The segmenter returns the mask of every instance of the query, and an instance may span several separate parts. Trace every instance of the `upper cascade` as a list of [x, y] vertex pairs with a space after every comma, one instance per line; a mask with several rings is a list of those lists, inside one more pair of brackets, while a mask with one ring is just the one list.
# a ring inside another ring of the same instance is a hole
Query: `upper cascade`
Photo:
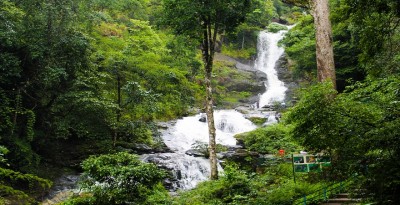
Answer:
[[266, 31], [261, 31], [258, 37], [258, 42], [257, 47], [258, 55], [255, 64], [255, 69], [259, 70], [267, 74], [266, 92], [260, 96], [259, 107], [263, 107], [267, 105], [271, 105], [275, 102], [283, 102], [285, 97], [285, 93], [287, 89], [282, 81], [279, 80], [275, 67], [277, 62], [284, 52], [284, 48], [278, 46], [278, 42], [282, 39], [287, 32], [287, 30], [281, 30], [280, 32], [274, 33]]

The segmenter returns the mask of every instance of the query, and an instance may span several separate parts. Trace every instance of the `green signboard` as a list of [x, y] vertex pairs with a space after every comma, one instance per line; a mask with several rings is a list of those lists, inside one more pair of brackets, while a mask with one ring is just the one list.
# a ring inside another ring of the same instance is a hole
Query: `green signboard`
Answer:
[[294, 167], [295, 172], [308, 172], [308, 166], [305, 164], [295, 164]]
[[293, 168], [294, 172], [317, 172], [322, 171], [323, 167], [327, 167], [331, 166], [330, 161], [330, 157], [326, 156], [315, 155], [301, 154], [299, 155], [293, 155]]

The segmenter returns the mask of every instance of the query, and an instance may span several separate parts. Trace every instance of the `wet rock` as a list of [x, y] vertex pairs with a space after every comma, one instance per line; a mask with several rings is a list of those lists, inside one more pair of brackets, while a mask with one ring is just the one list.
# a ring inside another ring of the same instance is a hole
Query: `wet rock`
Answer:
[[157, 125], [158, 128], [164, 130], [165, 130], [172, 126], [172, 123], [166, 122], [158, 122]]
[[278, 78], [283, 82], [284, 82], [285, 86], [288, 88], [285, 94], [285, 102], [288, 104], [295, 104], [291, 101], [293, 101], [294, 95], [294, 90], [296, 90], [299, 86], [299, 82], [294, 79], [293, 76], [292, 72], [288, 69], [288, 61], [286, 56], [284, 53], [277, 62], [275, 68], [277, 71]]
[[190, 149], [186, 151], [185, 154], [190, 155], [188, 156], [201, 157], [206, 157], [206, 153], [202, 150], [196, 149]]
[[53, 185], [49, 192], [42, 202], [42, 204], [49, 205], [57, 204], [63, 201], [64, 201], [74, 194], [75, 192], [79, 192], [79, 190], [77, 190], [77, 183], [80, 177], [80, 175], [76, 174], [65, 174], [55, 180]]
[[240, 166], [240, 167], [248, 169], [256, 170], [257, 166], [257, 162], [260, 155], [259, 153], [245, 150], [246, 149], [238, 149], [234, 151], [230, 151], [219, 153], [218, 153], [217, 157], [223, 161], [219, 161], [223, 167], [225, 166], [225, 162], [228, 161], [234, 162]]
[[246, 157], [259, 157], [259, 153], [250, 151], [248, 151], [245, 149], [238, 149], [234, 151], [230, 151], [224, 152], [219, 153], [219, 158], [222, 159], [229, 159], [235, 161], [240, 161], [245, 160]]
[[202, 122], [206, 122], [207, 120], [205, 113], [204, 115], [203, 113], [200, 117], [199, 121]]

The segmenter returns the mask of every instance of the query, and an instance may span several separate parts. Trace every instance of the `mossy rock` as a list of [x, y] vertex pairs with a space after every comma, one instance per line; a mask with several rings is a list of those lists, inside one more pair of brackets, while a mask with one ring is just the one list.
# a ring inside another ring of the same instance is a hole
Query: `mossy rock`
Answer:
[[251, 117], [247, 119], [249, 120], [255, 124], [261, 126], [259, 125], [263, 125], [268, 119], [267, 118], [255, 117]]
[[268, 25], [267, 28], [268, 31], [274, 33], [276, 33], [282, 30], [287, 30], [287, 27], [283, 25], [275, 23], [272, 23]]

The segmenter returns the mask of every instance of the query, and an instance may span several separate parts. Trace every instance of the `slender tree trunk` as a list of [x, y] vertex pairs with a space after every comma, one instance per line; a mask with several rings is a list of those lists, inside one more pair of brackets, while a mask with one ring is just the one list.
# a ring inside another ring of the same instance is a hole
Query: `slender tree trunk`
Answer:
[[[217, 157], [216, 154], [216, 132], [214, 120], [213, 102], [212, 91], [211, 78], [212, 80], [212, 72], [207, 71], [205, 75], [206, 95], [206, 109], [207, 119], [209, 131], [209, 157], [210, 161], [211, 173], [210, 178], [213, 180], [218, 179]], [[212, 70], [212, 65], [213, 64], [207, 63], [208, 64], [205, 66], [209, 68], [205, 70]]]
[[203, 33], [202, 54], [205, 70], [206, 99], [206, 112], [208, 125], [209, 135], [209, 154], [211, 174], [209, 179], [214, 180], [218, 179], [217, 157], [216, 154], [216, 132], [214, 120], [213, 104], [212, 89], [212, 82], [211, 84], [212, 76], [213, 62], [215, 51], [215, 45], [218, 29], [215, 25], [215, 29], [211, 29], [211, 22], [209, 21], [210, 17], [204, 17]]
[[318, 80], [321, 82], [327, 81], [331, 81], [336, 90], [336, 77], [335, 70], [333, 49], [332, 40], [332, 30], [331, 23], [329, 19], [329, 13], [330, 15], [329, 6], [329, 0], [312, 0], [312, 9], [314, 18], [314, 22], [316, 33], [316, 50], [317, 66]]
[[244, 48], [245, 35], [245, 31], [243, 31], [242, 34], [242, 39], [241, 50], [245, 49]]

